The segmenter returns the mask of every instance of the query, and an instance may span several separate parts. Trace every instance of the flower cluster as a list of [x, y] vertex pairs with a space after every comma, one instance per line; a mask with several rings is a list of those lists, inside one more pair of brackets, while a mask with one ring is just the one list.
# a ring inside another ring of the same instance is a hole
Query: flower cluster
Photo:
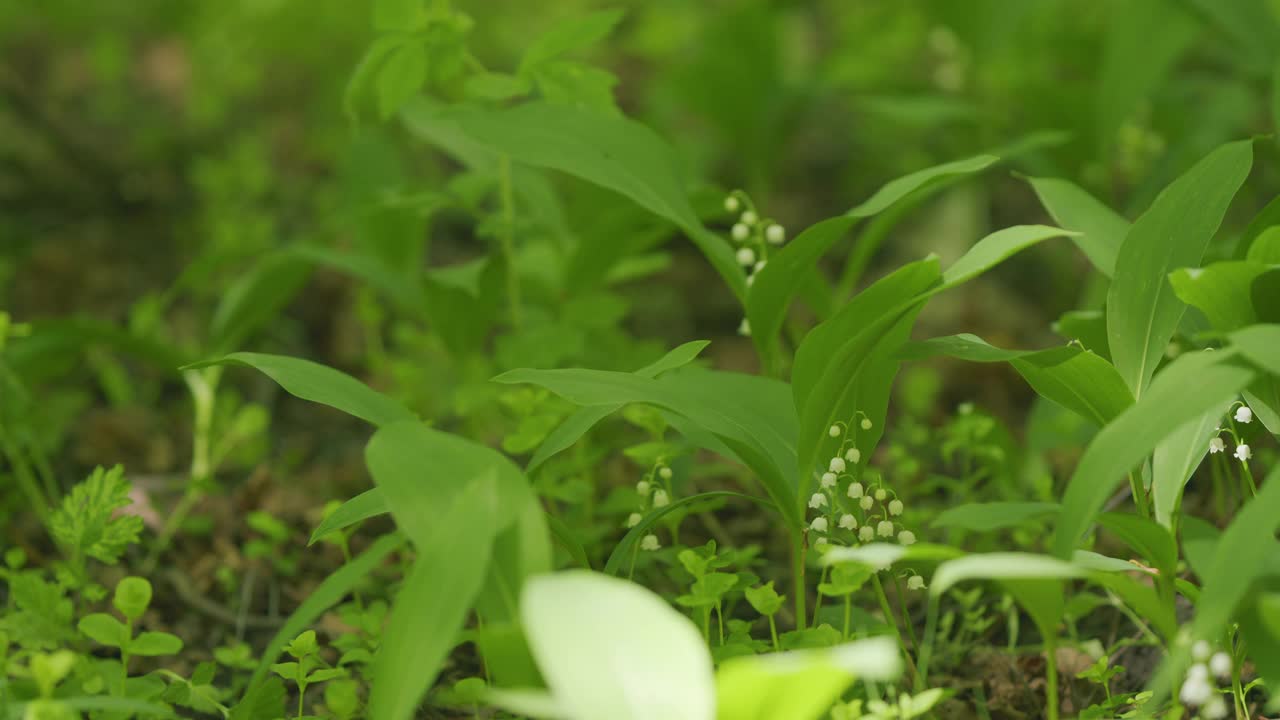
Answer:
[[[1252, 458], [1252, 452], [1250, 447], [1247, 443], [1243, 442], [1233, 426], [1229, 423], [1227, 426], [1217, 428], [1217, 434], [1209, 440], [1209, 453], [1214, 454], [1226, 452], [1226, 444], [1220, 433], [1227, 432], [1236, 443], [1233, 456], [1242, 463], [1246, 463]], [[1251, 423], [1253, 419], [1253, 412], [1245, 403], [1240, 403], [1235, 408], [1232, 418], [1236, 423], [1245, 424]]]
[[[820, 550], [834, 539], [846, 539], [853, 544], [896, 539], [902, 546], [916, 543], [916, 535], [899, 522], [906, 506], [893, 490], [879, 481], [865, 484], [857, 470], [862, 458], [857, 443], [857, 430], [871, 430], [873, 422], [859, 410], [850, 423], [838, 422], [828, 429], [828, 437], [842, 439], [820, 477], [818, 491], [809, 496], [808, 507], [816, 512], [809, 525], [809, 534], [817, 536], [812, 545]], [[923, 587], [923, 580], [913, 576], [908, 582], [908, 588]]]
[[[637, 482], [635, 490], [640, 497], [640, 510], [629, 515], [625, 524], [628, 529], [638, 525], [643, 518], [643, 512], [649, 508], [659, 508], [669, 505], [671, 501], [670, 482], [673, 476], [673, 470], [661, 459]], [[655, 533], [648, 533], [640, 540], [640, 549], [654, 552], [662, 547]]]
[[1230, 654], [1222, 651], [1214, 652], [1207, 641], [1200, 640], [1192, 648], [1192, 656], [1195, 662], [1188, 670], [1181, 689], [1180, 698], [1183, 703], [1199, 710], [1199, 717], [1209, 720], [1217, 720], [1228, 716], [1228, 708], [1214, 680], [1226, 682], [1232, 678], [1233, 664]]
[[[766, 266], [770, 247], [783, 245], [786, 240], [786, 231], [784, 227], [770, 219], [761, 217], [751, 200], [743, 191], [735, 190], [725, 198], [724, 208], [727, 212], [738, 215], [730, 230], [730, 237], [735, 247], [735, 257], [738, 263], [747, 269], [746, 283], [749, 288], [753, 284], [755, 276]], [[748, 321], [744, 318], [739, 327], [740, 334], [749, 336], [751, 331]]]

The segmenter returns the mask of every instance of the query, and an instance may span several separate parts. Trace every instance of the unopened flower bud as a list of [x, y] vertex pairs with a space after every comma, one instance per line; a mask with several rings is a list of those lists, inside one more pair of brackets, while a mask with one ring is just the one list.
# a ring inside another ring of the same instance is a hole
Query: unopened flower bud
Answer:
[[741, 223], [748, 225], [753, 225], [758, 222], [759, 219], [757, 214], [751, 210], [747, 210], [742, 213], [740, 219]]
[[737, 250], [736, 255], [737, 262], [741, 265], [748, 266], [754, 264], [756, 257], [754, 252], [755, 251], [748, 247], [742, 247]]
[[864, 430], [868, 430], [872, 428], [872, 421], [868, 418], [864, 418], [861, 420], [860, 427]]
[[1209, 661], [1208, 666], [1211, 673], [1220, 679], [1226, 679], [1231, 676], [1232, 668], [1232, 661], [1230, 656], [1226, 653], [1220, 651], [1212, 656]]
[[837, 424], [834, 424], [829, 427], [828, 433], [830, 437], [835, 438], [840, 436], [842, 432], [842, 428]]
[[658, 488], [653, 495], [653, 503], [654, 507], [663, 507], [669, 504], [669, 497], [666, 491]]
[[728, 195], [724, 201], [724, 207], [727, 212], [737, 212], [740, 208], [741, 204], [738, 198], [733, 195]]
[[1215, 437], [1209, 440], [1209, 452], [1212, 454], [1220, 453], [1225, 451], [1225, 443], [1221, 437]]
[[735, 223], [731, 229], [731, 236], [735, 241], [742, 242], [748, 239], [750, 235], [750, 229], [745, 225], [741, 223]]
[[668, 480], [672, 478], [673, 473], [671, 468], [666, 466], [662, 466], [658, 471], [659, 476], [664, 480]]
[[887, 497], [887, 491], [882, 488], [877, 488], [874, 494], [875, 500], [883, 502]]
[[925, 585], [923, 577], [918, 575], [912, 575], [907, 581], [907, 588], [910, 590], [919, 590], [924, 589]]
[[650, 482], [646, 480], [642, 480], [636, 483], [636, 492], [642, 496], [646, 496], [650, 493], [652, 486]]
[[630, 528], [634, 527], [639, 524], [642, 518], [641, 513], [631, 513], [628, 517], [626, 523], [626, 527]]
[[780, 245], [785, 242], [786, 236], [785, 229], [780, 225], [775, 223], [769, 225], [765, 232], [766, 238], [769, 243], [776, 245]]

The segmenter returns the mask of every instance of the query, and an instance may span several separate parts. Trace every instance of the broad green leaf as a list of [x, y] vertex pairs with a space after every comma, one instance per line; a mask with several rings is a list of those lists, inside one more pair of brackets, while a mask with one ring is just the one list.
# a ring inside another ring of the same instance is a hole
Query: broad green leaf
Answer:
[[[1255, 372], [1231, 360], [1238, 354], [1233, 350], [1188, 353], [1174, 361], [1158, 376], [1145, 395], [1100, 431], [1086, 450], [1067, 485], [1053, 545], [1057, 557], [1070, 557], [1077, 543], [1117, 485], [1165, 438], [1187, 422], [1204, 414], [1233, 397], [1254, 378]], [[1187, 392], [1188, 387], [1194, 387], [1197, 392]]]
[[404, 40], [400, 35], [379, 36], [364, 54], [349, 79], [344, 89], [342, 105], [344, 113], [352, 125], [358, 125], [361, 106], [367, 103], [377, 72], [388, 55], [397, 49]]
[[997, 231], [981, 239], [943, 273], [944, 289], [954, 287], [978, 276], [1013, 255], [1045, 240], [1058, 237], [1075, 237], [1078, 233], [1053, 227], [1038, 225], [1011, 226]]
[[[795, 486], [788, 470], [794, 466], [794, 416], [789, 413], [787, 405], [776, 401], [785, 397], [785, 384], [759, 377], [711, 371], [693, 371], [667, 375], [659, 379], [643, 378], [631, 373], [578, 369], [543, 370], [519, 369], [497, 376], [496, 382], [515, 384], [526, 383], [542, 386], [580, 406], [613, 406], [630, 403], [646, 403], [677, 413], [714, 435], [755, 471], [772, 499], [779, 505], [790, 526], [797, 528], [803, 523], [795, 497]], [[758, 404], [765, 401], [772, 412], [765, 414], [757, 410]]]
[[[552, 457], [573, 445], [600, 421], [622, 408], [622, 404], [612, 405], [585, 407], [578, 410], [547, 436], [527, 465], [526, 472], [531, 473]], [[686, 365], [691, 362], [709, 345], [709, 341], [693, 341], [674, 348], [657, 361], [634, 372], [637, 376], [651, 378]]]
[[964, 334], [911, 343], [902, 349], [901, 357], [905, 360], [917, 360], [941, 354], [974, 362], [1008, 362], [1039, 395], [1075, 412], [1100, 426], [1104, 425], [1133, 403], [1133, 398], [1124, 382], [1109, 363], [1092, 353], [1071, 345], [1040, 351], [1013, 351], [996, 348], [974, 335]]
[[[500, 502], [497, 472], [490, 468], [471, 478], [444, 510], [436, 509], [437, 520], [416, 543], [419, 556], [397, 594], [371, 672], [378, 681], [372, 685], [369, 701], [369, 716], [394, 720], [407, 720], [415, 716], [419, 705], [447, 657], [488, 572], [490, 549], [500, 526], [494, 520]], [[392, 502], [393, 512], [400, 509]]]
[[1168, 577], [1173, 577], [1175, 573], [1178, 551], [1175, 540], [1167, 528], [1149, 519], [1128, 513], [1110, 512], [1098, 516], [1098, 522], [1118, 537], [1146, 562]]
[[1211, 408], [1203, 414], [1186, 422], [1160, 442], [1155, 449], [1152, 467], [1152, 499], [1156, 521], [1167, 527], [1172, 527], [1173, 514], [1180, 504], [1183, 489], [1208, 452], [1208, 444], [1232, 401], [1228, 399]]
[[963, 504], [945, 509], [935, 517], [931, 524], [932, 527], [954, 527], [981, 532], [1020, 526], [1059, 512], [1061, 508], [1057, 503], [1033, 502], [991, 502]]
[[223, 294], [211, 323], [209, 341], [209, 350], [223, 353], [243, 344], [255, 331], [276, 318], [284, 307], [304, 285], [310, 274], [310, 267], [285, 253], [268, 256], [232, 284]]
[[644, 515], [639, 523], [630, 529], [617, 544], [607, 560], [602, 572], [608, 575], [616, 575], [630, 560], [637, 544], [657, 522], [670, 513], [693, 504], [715, 500], [733, 498], [749, 500], [767, 508], [778, 509], [774, 503], [766, 499], [730, 491], [710, 491], [680, 498], [665, 506], [652, 509]]
[[519, 74], [526, 75], [542, 64], [567, 53], [586, 48], [602, 40], [610, 34], [623, 17], [622, 10], [603, 10], [575, 17], [560, 23], [533, 41], [526, 50], [520, 62]]
[[857, 679], [891, 683], [902, 671], [900, 651], [895, 642], [883, 636], [827, 649], [796, 651], [730, 659], [723, 663], [716, 674], [718, 703], [716, 720], [816, 720], [823, 717], [850, 684]]
[[1231, 348], [1238, 350], [1248, 361], [1274, 375], [1280, 375], [1280, 324], [1260, 324], [1236, 331], [1230, 335]]
[[129, 642], [129, 652], [134, 655], [141, 656], [165, 656], [178, 654], [183, 649], [183, 641], [175, 635], [161, 632], [143, 632]]
[[344, 503], [322, 520], [310, 537], [307, 545], [311, 545], [330, 533], [350, 526], [367, 519], [389, 512], [385, 499], [376, 487], [354, 497]]
[[1169, 273], [1178, 268], [1198, 265], [1234, 197], [1252, 167], [1252, 140], [1222, 145], [1163, 190], [1143, 215], [1134, 222], [1121, 247], [1107, 301], [1108, 338], [1114, 363], [1136, 398], [1141, 398], [1186, 308], [1166, 281]]
[[572, 105], [532, 102], [499, 111], [464, 106], [443, 110], [419, 103], [406, 108], [408, 122], [415, 123], [414, 115], [443, 113], [445, 122], [450, 122], [473, 143], [521, 164], [562, 171], [619, 193], [681, 228], [695, 243], [738, 297], [745, 297], [745, 276], [728, 242], [704, 229], [689, 203], [675, 152], [653, 130], [622, 116]]
[[990, 580], [1063, 579], [1084, 577], [1087, 571], [1073, 563], [1050, 556], [1018, 552], [1001, 552], [967, 555], [942, 563], [935, 572], [930, 583], [930, 594], [940, 596], [956, 584], [968, 580]]
[[255, 368], [275, 381], [285, 390], [298, 398], [330, 406], [378, 426], [399, 421], [414, 419], [414, 414], [397, 402], [371, 389], [354, 378], [339, 371], [307, 360], [282, 356], [243, 352], [239, 352], [200, 362], [188, 368], [196, 368], [217, 365], [235, 364]]
[[1280, 196], [1268, 203], [1250, 222], [1241, 236], [1232, 259], [1239, 260], [1247, 259], [1268, 264], [1280, 264]]
[[1039, 178], [1029, 177], [1028, 181], [1055, 222], [1063, 228], [1078, 232], [1072, 239], [1095, 267], [1107, 277], [1111, 277], [1114, 273], [1116, 258], [1122, 242], [1129, 229], [1128, 221], [1075, 184], [1058, 178]]
[[696, 627], [662, 598], [636, 584], [587, 571], [570, 571], [532, 578], [526, 586], [521, 605], [523, 623], [531, 647], [554, 698], [572, 720], [607, 718], [619, 720], [713, 720], [716, 701], [711, 656]]
[[375, 82], [380, 117], [384, 120], [393, 117], [407, 101], [420, 90], [427, 78], [428, 66], [427, 48], [420, 41], [408, 40], [391, 52], [377, 71]]
[[1187, 268], [1176, 270], [1169, 275], [1169, 282], [1178, 299], [1202, 311], [1215, 330], [1229, 332], [1257, 322], [1251, 292], [1254, 281], [1268, 269], [1265, 265], [1248, 261], [1224, 261], [1201, 268]]
[[969, 159], [947, 163], [918, 171], [894, 180], [881, 187], [872, 197], [843, 215], [820, 222], [805, 230], [774, 255], [754, 279], [746, 300], [746, 312], [752, 331], [752, 338], [767, 366], [774, 366], [777, 352], [777, 338], [791, 301], [825, 252], [860, 219], [871, 217], [889, 208], [916, 190], [950, 177], [970, 174], [983, 170], [998, 161], [997, 156], [981, 155]]
[[1272, 471], [1263, 481], [1258, 495], [1243, 506], [1217, 543], [1213, 559], [1204, 577], [1193, 626], [1195, 638], [1210, 639], [1219, 637], [1232, 617], [1235, 610], [1276, 552], [1275, 534], [1280, 527], [1280, 468]]
[[832, 547], [822, 555], [821, 561], [823, 565], [835, 565], [845, 563], [857, 563], [878, 572], [887, 569], [895, 564], [912, 562], [935, 563], [954, 559], [964, 555], [961, 551], [948, 546], [925, 543], [917, 543], [909, 546], [880, 542], [876, 542], [850, 547]]
[[151, 604], [153, 593], [153, 589], [149, 581], [143, 578], [131, 576], [123, 579], [118, 583], [113, 594], [113, 606], [131, 621], [137, 621]]
[[797, 350], [792, 373], [792, 394], [800, 419], [797, 459], [798, 501], [804, 502], [821, 458], [828, 457], [846, 437], [831, 439], [826, 432], [837, 421], [848, 422], [857, 410], [866, 414], [872, 422], [871, 429], [850, 429], [856, 446], [867, 459], [882, 433], [891, 383], [899, 365], [893, 353], [909, 335], [911, 323], [922, 304], [916, 300], [940, 280], [937, 260], [926, 259], [903, 267], [864, 290], [830, 318], [809, 332]]
[[113, 616], [103, 613], [92, 613], [81, 618], [77, 625], [78, 629], [87, 637], [99, 644], [111, 647], [122, 648], [130, 641], [130, 634], [128, 628], [121, 622]]
[[400, 548], [405, 542], [405, 537], [399, 533], [392, 533], [378, 538], [369, 548], [325, 578], [307, 597], [289, 617], [272, 638], [265, 649], [250, 681], [246, 697], [254, 693], [266, 680], [270, 667], [293, 638], [320, 618], [323, 613], [340, 602], [385, 560], [390, 553]]

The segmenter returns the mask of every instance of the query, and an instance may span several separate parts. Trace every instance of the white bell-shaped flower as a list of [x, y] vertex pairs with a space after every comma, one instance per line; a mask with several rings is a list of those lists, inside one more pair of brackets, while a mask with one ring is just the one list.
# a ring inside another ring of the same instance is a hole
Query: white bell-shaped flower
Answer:
[[1235, 410], [1234, 418], [1237, 422], [1244, 423], [1251, 423], [1253, 418], [1253, 414], [1250, 408], [1242, 405]]
[[864, 510], [869, 510], [873, 507], [874, 503], [874, 499], [869, 495], [865, 495], [859, 500], [860, 507]]
[[635, 527], [641, 521], [642, 517], [640, 513], [632, 512], [628, 517], [625, 526], [629, 528]]
[[916, 537], [912, 531], [904, 530], [898, 533], [898, 540], [900, 544], [906, 546], [914, 544], [916, 541]]
[[756, 259], [755, 253], [753, 249], [749, 247], [742, 247], [737, 250], [736, 255], [737, 262], [741, 265], [748, 266], [754, 264]]
[[[1198, 640], [1192, 647], [1191, 653], [1194, 660], [1198, 662], [1204, 662], [1208, 660], [1212, 652], [1210, 644], [1204, 640]], [[1207, 677], [1207, 668], [1200, 668], [1205, 671]], [[1190, 677], [1191, 671], [1195, 670], [1194, 666], [1188, 674]]]
[[1205, 703], [1200, 712], [1201, 716], [1207, 720], [1222, 720], [1228, 717], [1229, 712], [1225, 700], [1219, 695], [1214, 695]]
[[822, 475], [820, 482], [822, 488], [827, 489], [834, 488], [838, 482], [838, 477], [835, 473], [827, 472]]
[[856, 464], [860, 461], [861, 455], [860, 450], [855, 447], [847, 450], [844, 456], [849, 463]]
[[853, 530], [858, 527], [858, 523], [854, 515], [847, 513], [842, 515], [838, 523], [840, 528], [848, 530]]
[[888, 510], [890, 515], [897, 516], [901, 515], [904, 509], [904, 505], [899, 499], [893, 499], [888, 505]]
[[870, 430], [873, 425], [872, 421], [868, 418], [864, 417], [861, 421], [860, 426], [863, 430]]
[[642, 480], [636, 483], [636, 492], [642, 496], [647, 496], [653, 488], [650, 482], [646, 480]]
[[842, 432], [841, 426], [837, 424], [834, 424], [829, 427], [828, 433], [830, 437], [835, 438], [840, 436]]
[[757, 214], [751, 210], [745, 210], [740, 217], [740, 222], [749, 225], [753, 225], [759, 221], [759, 218]]
[[730, 233], [732, 237], [735, 241], [742, 242], [748, 239], [750, 235], [750, 228], [746, 225], [741, 223], [737, 223], [732, 226]]
[[657, 551], [661, 546], [656, 535], [652, 534], [647, 534], [642, 539], [640, 543], [640, 549], [647, 551]]
[[882, 520], [877, 524], [876, 531], [878, 536], [885, 537], [891, 537], [894, 533], [894, 526], [892, 522], [887, 520]]
[[833, 457], [829, 462], [828, 468], [830, 472], [841, 473], [846, 470], [846, 465], [844, 460], [839, 457]]
[[826, 495], [822, 493], [814, 493], [811, 497], [808, 504], [810, 508], [815, 509], [825, 507], [828, 503]]
[[664, 489], [657, 489], [653, 495], [653, 507], [662, 507], [667, 506], [670, 502], [668, 494]]
[[780, 245], [784, 243], [786, 238], [786, 233], [784, 228], [780, 224], [773, 223], [766, 228], [765, 235], [768, 242], [775, 245]]
[[886, 499], [888, 495], [886, 490], [882, 488], [877, 488], [874, 494], [875, 500], [882, 502]]
[[1197, 707], [1203, 705], [1211, 699], [1214, 691], [1207, 679], [1189, 677], [1183, 685], [1179, 696], [1184, 704]]
[[864, 486], [859, 482], [852, 482], [848, 487], [847, 492], [848, 498], [855, 499], [862, 498], [864, 495]]
[[664, 466], [659, 469], [658, 473], [661, 478], [665, 480], [670, 480], [673, 475], [673, 470], [669, 467]]
[[814, 531], [824, 533], [828, 531], [828, 522], [827, 518], [823, 516], [815, 517], [809, 527]]
[[869, 525], [864, 525], [859, 529], [858, 534], [859, 539], [863, 542], [870, 542], [874, 540], [875, 536], [874, 529]]
[[925, 588], [925, 582], [922, 576], [916, 575], [912, 575], [907, 581], [907, 588], [910, 590], [920, 590]]
[[1216, 437], [1211, 438], [1209, 442], [1209, 452], [1212, 454], [1220, 453], [1225, 451], [1225, 444], [1222, 438], [1214, 436]]
[[1210, 659], [1208, 665], [1209, 670], [1214, 676], [1224, 680], [1230, 678], [1232, 671], [1232, 661], [1230, 656], [1226, 653], [1221, 651], [1214, 654]]
[[1241, 443], [1236, 448], [1234, 454], [1235, 457], [1242, 462], [1248, 461], [1251, 457], [1251, 449], [1248, 444]]

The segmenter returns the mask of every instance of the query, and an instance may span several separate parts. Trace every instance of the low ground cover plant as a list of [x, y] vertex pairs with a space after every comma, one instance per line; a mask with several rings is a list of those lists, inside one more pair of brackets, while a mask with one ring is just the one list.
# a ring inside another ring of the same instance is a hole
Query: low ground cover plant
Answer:
[[[1101, 124], [1128, 139], [1115, 171], [1141, 167], [1164, 180], [1133, 207], [1114, 208], [1089, 190], [1096, 180], [1044, 172], [1043, 156], [1073, 141], [1062, 131], [1004, 136], [977, 152], [883, 176], [847, 210], [801, 227], [786, 224], [761, 193], [694, 181], [676, 144], [619, 108], [616, 76], [587, 59], [625, 20], [621, 9], [578, 13], [525, 40], [515, 56], [488, 62], [473, 17], [449, 2], [378, 0], [370, 5], [373, 36], [335, 101], [371, 159], [342, 226], [355, 242], [279, 241], [267, 252], [210, 241], [175, 281], [133, 303], [124, 322], [0, 315], [0, 543], [0, 718], [220, 717], [229, 719], [477, 717], [775, 720], [943, 717], [1265, 717], [1280, 705], [1280, 464], [1280, 200], [1274, 196], [1275, 137], [1240, 134], [1177, 146], [1189, 156], [1158, 169], [1159, 141], [1105, 113]], [[143, 445], [185, 459], [165, 482], [126, 465], [99, 465], [77, 482], [64, 482], [57, 430], [89, 403], [61, 385], [68, 357], [87, 365], [87, 382], [116, 409], [148, 402], [182, 409], [154, 432], [183, 446]], [[1017, 349], [996, 305], [979, 325], [935, 311], [1041, 252], [1072, 259], [1080, 308], [1056, 313], [1055, 340]], [[1007, 182], [1039, 205], [949, 248], [870, 265], [888, 237], [950, 193]], [[704, 271], [699, 292], [725, 297], [732, 333], [662, 343], [623, 324], [682, 262]], [[1275, 8], [1172, 10], [1150, 1], [1171, 64], [1203, 22], [1245, 39], [1229, 61], [1265, 75], [1273, 48], [1248, 28], [1278, 28]], [[288, 320], [326, 278], [350, 290], [344, 310], [357, 319], [361, 362], [292, 353], [307, 330]], [[952, 403], [939, 368], [967, 374], [995, 367], [992, 383], [1028, 398], [1020, 425], [969, 396]], [[945, 91], [970, 60], [941, 26], [928, 35], [950, 65], [936, 78]], [[352, 466], [355, 482], [332, 494], [302, 460], [310, 453], [326, 468]], [[463, 225], [473, 253], [444, 263], [431, 238]], [[443, 169], [422, 185], [394, 155], [431, 151]], [[723, 359], [722, 346], [748, 354], [748, 371]], [[337, 450], [354, 436], [358, 458]]]

